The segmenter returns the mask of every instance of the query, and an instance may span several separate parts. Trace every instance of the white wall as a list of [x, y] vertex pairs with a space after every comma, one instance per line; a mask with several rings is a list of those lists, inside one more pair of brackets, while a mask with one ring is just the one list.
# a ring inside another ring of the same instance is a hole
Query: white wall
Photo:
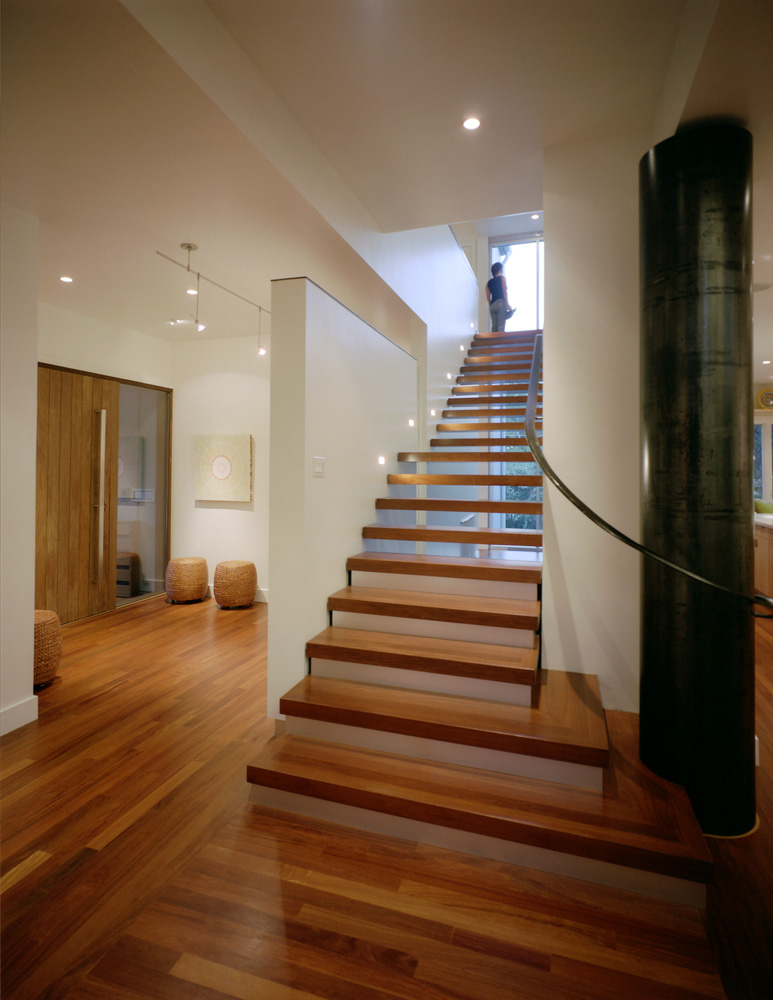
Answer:
[[[387, 493], [386, 474], [397, 469], [396, 452], [417, 447], [418, 433], [407, 422], [417, 414], [417, 361], [306, 279], [274, 282], [272, 294], [272, 379], [270, 497], [270, 560], [271, 598], [269, 604], [268, 651], [268, 716], [279, 715], [279, 698], [306, 673], [305, 642], [327, 626], [326, 597], [346, 585], [345, 558], [362, 551], [361, 527], [376, 520], [375, 499]], [[325, 459], [325, 477], [312, 477], [312, 460], [316, 455]], [[386, 458], [386, 465], [378, 465], [379, 454]]]
[[[648, 148], [648, 137], [632, 134], [547, 149], [544, 162], [546, 315], [544, 346], [544, 452], [555, 471], [580, 498], [624, 533], [638, 540], [640, 523], [638, 208], [638, 161]], [[545, 575], [543, 587], [543, 647], [546, 667], [599, 674], [605, 708], [638, 711], [640, 556], [585, 520], [554, 488], [545, 488]]]
[[38, 361], [89, 372], [159, 386], [170, 387], [173, 372], [171, 344], [132, 330], [102, 322], [80, 314], [53, 306], [41, 301], [39, 305]]
[[[210, 584], [218, 562], [244, 558], [255, 563], [258, 575], [258, 599], [265, 599], [268, 589], [268, 476], [269, 472], [270, 354], [258, 358], [256, 337], [182, 343], [174, 346], [174, 367], [171, 535], [171, 557], [202, 556], [207, 559]], [[253, 500], [247, 503], [226, 503], [195, 500], [194, 491], [194, 436], [209, 434], [251, 434], [253, 439]]]
[[35, 719], [37, 715], [37, 698], [33, 693], [34, 662], [33, 656], [35, 538], [35, 487], [37, 391], [36, 360], [38, 226], [35, 218], [4, 203], [2, 210], [2, 283], [0, 355], [0, 394], [2, 447], [0, 451], [0, 484], [2, 491], [0, 510], [0, 732], [4, 733]]

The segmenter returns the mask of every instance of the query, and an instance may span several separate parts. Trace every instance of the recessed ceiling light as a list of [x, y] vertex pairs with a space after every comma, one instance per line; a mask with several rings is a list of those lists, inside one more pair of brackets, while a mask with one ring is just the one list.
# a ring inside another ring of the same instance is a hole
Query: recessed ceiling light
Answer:
[[64, 275], [60, 277], [60, 281], [64, 283], [71, 283], [73, 282], [73, 278], [69, 276]]
[[536, 213], [531, 215], [531, 219], [534, 220], [538, 220], [540, 216], [538, 215], [540, 214]]
[[463, 123], [463, 127], [468, 130], [474, 130], [480, 127], [480, 120], [474, 117], [466, 118]]
[[194, 296], [198, 294], [198, 290], [194, 288], [190, 288], [186, 290], [188, 295]]
[[766, 360], [762, 361], [763, 366], [764, 365], [768, 365], [771, 364], [771, 361], [769, 360]]

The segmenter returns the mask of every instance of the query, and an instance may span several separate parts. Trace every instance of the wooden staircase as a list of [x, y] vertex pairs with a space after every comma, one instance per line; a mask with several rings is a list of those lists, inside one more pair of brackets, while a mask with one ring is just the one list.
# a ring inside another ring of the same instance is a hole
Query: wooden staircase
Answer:
[[[586, 674], [540, 670], [541, 527], [507, 527], [507, 516], [541, 518], [541, 499], [507, 496], [512, 491], [541, 492], [542, 476], [499, 463], [533, 463], [524, 434], [525, 399], [534, 333], [475, 336], [443, 415], [462, 422], [440, 422], [429, 452], [401, 452], [397, 459], [416, 468], [386, 477], [392, 495], [376, 500], [380, 522], [363, 527], [364, 551], [347, 559], [348, 585], [329, 597], [330, 626], [307, 642], [310, 673], [279, 701], [287, 720], [248, 771], [256, 800], [272, 806], [497, 859], [702, 905], [712, 859], [682, 790], [654, 777], [637, 761], [635, 715], [603, 711], [597, 678]], [[491, 486], [502, 487], [500, 500], [489, 497]]]

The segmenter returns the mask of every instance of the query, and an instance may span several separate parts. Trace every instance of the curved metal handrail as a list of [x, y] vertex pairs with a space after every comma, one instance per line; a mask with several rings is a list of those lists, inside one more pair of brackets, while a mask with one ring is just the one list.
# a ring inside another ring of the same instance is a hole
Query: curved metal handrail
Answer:
[[[542, 334], [536, 334], [526, 409], [525, 428], [527, 441], [536, 461], [543, 473], [572, 505], [596, 525], [620, 541], [644, 555], [696, 581], [752, 604], [759, 604], [769, 609], [773, 609], [773, 599], [759, 594], [752, 596], [744, 594], [710, 580], [673, 562], [626, 535], [601, 517], [571, 491], [550, 466], [538, 441], [535, 429], [536, 402], [539, 379], [539, 372], [542, 361]], [[773, 617], [769, 615], [759, 617]]]

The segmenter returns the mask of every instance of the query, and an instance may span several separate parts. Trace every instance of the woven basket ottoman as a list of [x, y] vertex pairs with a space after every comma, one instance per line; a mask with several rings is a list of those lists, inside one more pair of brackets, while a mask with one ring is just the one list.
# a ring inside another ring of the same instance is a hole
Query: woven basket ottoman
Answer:
[[52, 683], [61, 659], [62, 647], [62, 630], [59, 617], [55, 612], [48, 610], [34, 610], [34, 676], [33, 685], [34, 689], [45, 687]]
[[257, 574], [255, 564], [249, 561], [234, 560], [217, 563], [214, 579], [214, 596], [217, 603], [222, 607], [239, 607], [248, 606], [253, 603], [257, 587]]
[[208, 569], [206, 560], [202, 557], [181, 557], [169, 561], [165, 577], [165, 588], [167, 596], [172, 602], [182, 603], [202, 600], [206, 596], [208, 585]]

